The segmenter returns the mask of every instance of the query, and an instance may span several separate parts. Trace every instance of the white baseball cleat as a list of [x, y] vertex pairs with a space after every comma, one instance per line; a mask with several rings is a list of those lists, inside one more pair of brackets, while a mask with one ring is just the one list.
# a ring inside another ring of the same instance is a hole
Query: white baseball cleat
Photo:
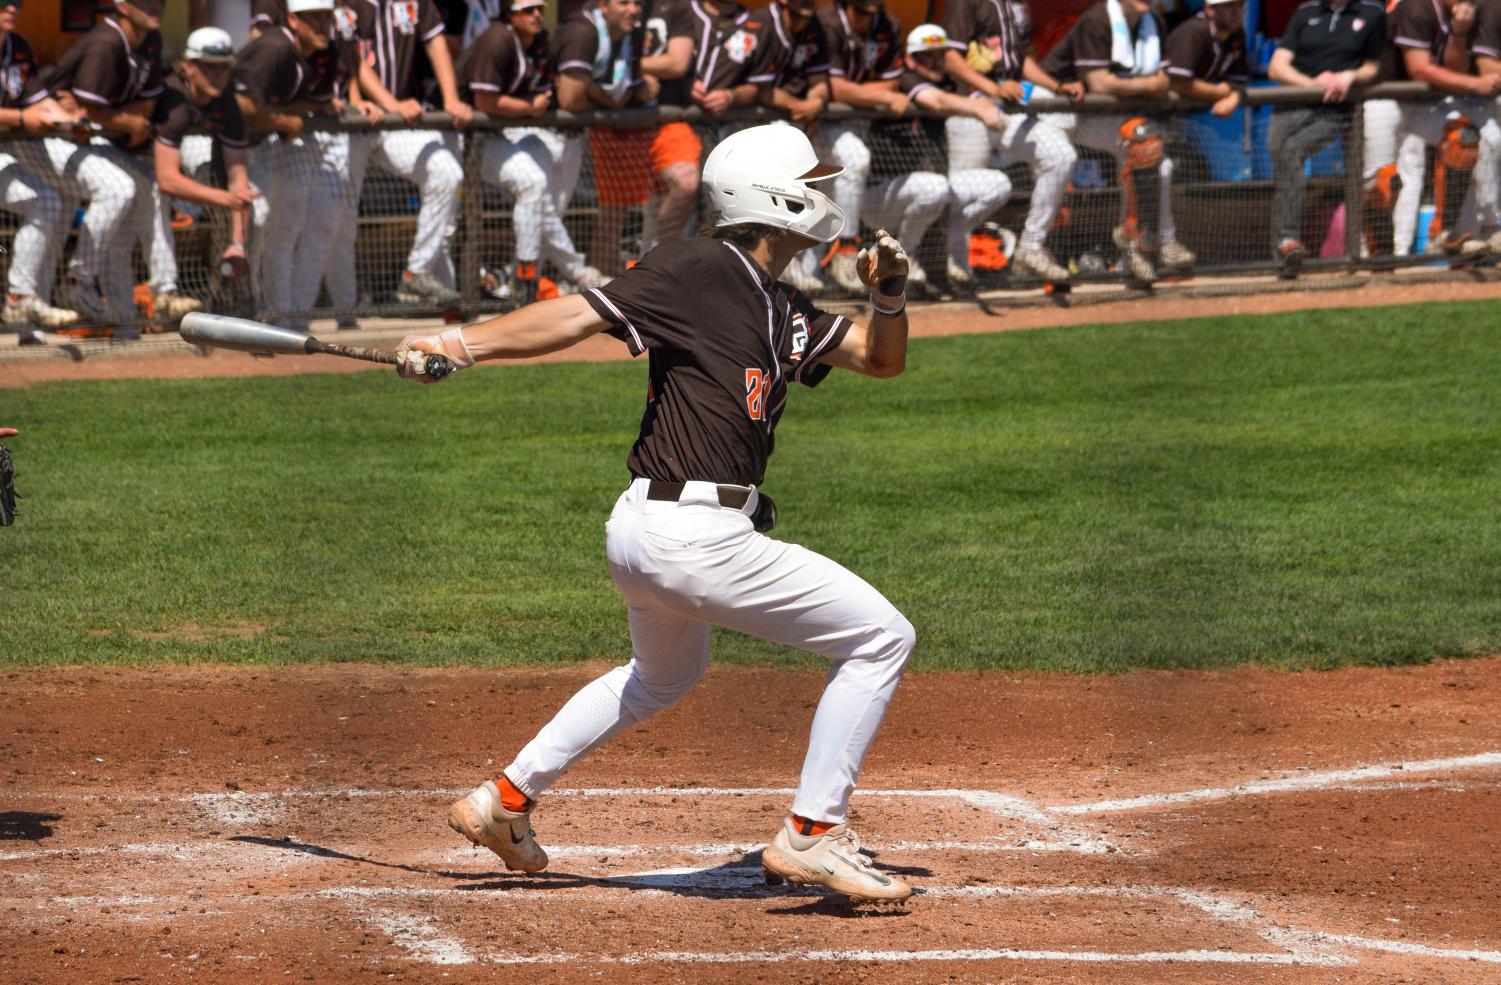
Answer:
[[1017, 251], [1012, 260], [1013, 268], [1044, 282], [1067, 282], [1071, 276], [1070, 271], [1057, 263], [1051, 253], [1044, 246], [1039, 246]]
[[912, 887], [902, 880], [877, 871], [870, 857], [861, 852], [858, 836], [845, 824], [836, 825], [820, 836], [804, 836], [797, 833], [788, 817], [774, 839], [763, 851], [763, 869], [768, 882], [776, 884], [783, 880], [798, 885], [818, 885], [858, 900], [901, 901], [912, 895]]
[[79, 314], [72, 310], [51, 305], [34, 295], [7, 295], [0, 319], [9, 324], [33, 324], [47, 328], [64, 327], [79, 320]]
[[1159, 249], [1159, 257], [1163, 267], [1174, 270], [1187, 270], [1193, 266], [1197, 258], [1194, 253], [1175, 239], [1163, 239]]
[[448, 819], [449, 828], [464, 836], [474, 845], [485, 847], [500, 857], [510, 871], [536, 872], [545, 869], [549, 860], [544, 850], [536, 841], [530, 825], [530, 812], [512, 813], [502, 806], [498, 789], [493, 780], [485, 783], [451, 806]]

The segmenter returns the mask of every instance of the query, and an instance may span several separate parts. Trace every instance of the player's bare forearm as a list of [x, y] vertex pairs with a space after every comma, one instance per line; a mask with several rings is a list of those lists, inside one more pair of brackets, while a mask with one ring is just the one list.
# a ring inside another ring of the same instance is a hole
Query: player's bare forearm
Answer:
[[908, 321], [905, 306], [895, 314], [889, 316], [875, 311], [867, 324], [853, 323], [839, 346], [819, 357], [819, 362], [875, 378], [892, 378], [904, 372], [908, 335]]
[[897, 79], [889, 82], [851, 83], [840, 77], [830, 77], [833, 100], [853, 107], [882, 108], [888, 105], [892, 93], [897, 87]]
[[993, 98], [996, 94], [996, 86], [991, 79], [968, 64], [964, 54], [955, 49], [950, 48], [944, 54], [944, 69], [952, 77], [973, 89]]
[[538, 302], [498, 317], [463, 328], [463, 341], [476, 361], [525, 358], [560, 351], [606, 329], [609, 325], [580, 294]]
[[1231, 94], [1233, 88], [1227, 83], [1214, 84], [1197, 78], [1170, 77], [1171, 88], [1181, 97], [1197, 102], [1214, 102]]

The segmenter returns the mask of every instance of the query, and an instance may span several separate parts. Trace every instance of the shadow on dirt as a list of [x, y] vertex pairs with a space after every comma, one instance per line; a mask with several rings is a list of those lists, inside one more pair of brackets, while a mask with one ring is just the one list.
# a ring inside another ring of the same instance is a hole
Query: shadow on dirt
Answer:
[[54, 829], [49, 822], [62, 820], [62, 815], [20, 811], [0, 812], [0, 841], [20, 840], [37, 841], [53, 836]]

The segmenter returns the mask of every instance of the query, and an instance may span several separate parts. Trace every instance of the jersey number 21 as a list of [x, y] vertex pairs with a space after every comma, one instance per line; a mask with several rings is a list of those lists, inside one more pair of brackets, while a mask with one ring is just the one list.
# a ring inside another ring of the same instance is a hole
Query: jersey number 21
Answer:
[[749, 416], [753, 420], [762, 421], [766, 419], [765, 395], [766, 387], [765, 374], [763, 370], [755, 368], [749, 368], [745, 370], [746, 399]]

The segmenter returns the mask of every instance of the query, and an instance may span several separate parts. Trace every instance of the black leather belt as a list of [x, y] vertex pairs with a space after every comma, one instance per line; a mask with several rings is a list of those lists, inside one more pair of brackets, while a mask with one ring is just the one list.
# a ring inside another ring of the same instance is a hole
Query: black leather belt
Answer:
[[[722, 507], [738, 510], [742, 510], [749, 500], [752, 491], [750, 487], [720, 484], [716, 486], [718, 501]], [[678, 502], [686, 486], [686, 483], [649, 480], [647, 500]]]

